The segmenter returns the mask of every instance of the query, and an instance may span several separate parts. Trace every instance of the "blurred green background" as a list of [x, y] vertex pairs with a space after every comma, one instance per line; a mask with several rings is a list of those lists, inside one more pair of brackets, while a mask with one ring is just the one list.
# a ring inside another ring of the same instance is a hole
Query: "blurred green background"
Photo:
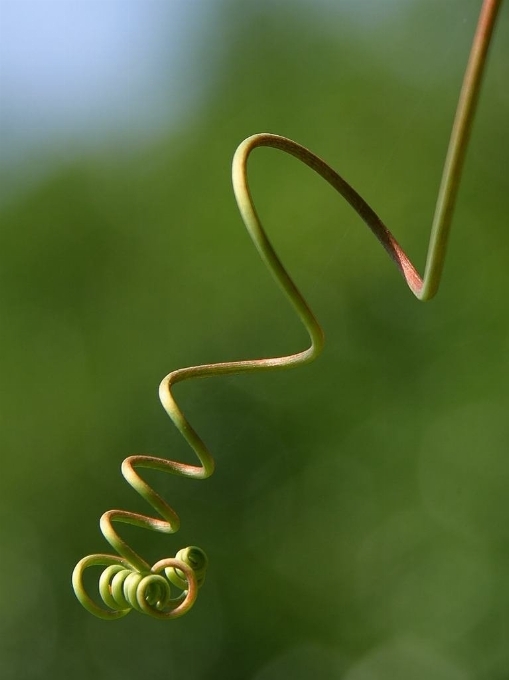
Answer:
[[[182, 545], [200, 544], [212, 563], [196, 606], [186, 617], [165, 624], [134, 613], [114, 623], [94, 619], [76, 602], [69, 579], [75, 563], [87, 553], [109, 551], [97, 525], [100, 515], [109, 508], [148, 509], [120, 475], [120, 462], [131, 453], [148, 453], [193, 462], [193, 456], [161, 408], [156, 389], [166, 372], [186, 365], [288, 353], [305, 347], [306, 335], [259, 260], [238, 215], [231, 190], [230, 161], [238, 142], [252, 133], [268, 131], [292, 137], [326, 159], [372, 204], [421, 269], [449, 131], [480, 1], [224, 1], [117, 2], [125, 22], [116, 22], [113, 3], [89, 2], [90, 40], [77, 3], [23, 2], [25, 15], [15, 14], [12, 0], [0, 1], [2, 40], [0, 246], [1, 379], [0, 566], [0, 677], [8, 679], [163, 678], [182, 679], [501, 680], [509, 677], [509, 422], [507, 290], [509, 286], [508, 91], [509, 7], [502, 8], [458, 203], [443, 287], [432, 304], [417, 303], [373, 237], [350, 208], [306, 168], [273, 150], [256, 151], [250, 165], [254, 198], [273, 243], [325, 328], [327, 343], [320, 361], [295, 371], [193, 382], [176, 390], [183, 409], [216, 456], [216, 474], [202, 483], [154, 475], [153, 482], [181, 515], [182, 530], [172, 538], [135, 530], [124, 533], [149, 561], [174, 554]], [[130, 48], [131, 61], [116, 60], [112, 45], [120, 39]], [[108, 70], [114, 79], [89, 92], [86, 88]], [[33, 68], [25, 82], [16, 70], [25, 59]], [[25, 25], [34, 5], [39, 7], [32, 34]], [[71, 71], [79, 55], [84, 71]]]

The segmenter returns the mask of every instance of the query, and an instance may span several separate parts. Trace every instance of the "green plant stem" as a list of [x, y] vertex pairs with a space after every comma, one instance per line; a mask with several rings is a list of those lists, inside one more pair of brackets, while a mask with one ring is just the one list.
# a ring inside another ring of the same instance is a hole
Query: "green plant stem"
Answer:
[[[194, 366], [175, 370], [162, 380], [159, 392], [163, 407], [197, 456], [201, 465], [192, 465], [150, 456], [132, 456], [125, 459], [122, 469], [125, 479], [159, 514], [162, 519], [120, 510], [110, 510], [101, 517], [102, 533], [118, 555], [95, 554], [84, 558], [76, 565], [73, 575], [73, 584], [78, 599], [90, 612], [102, 618], [112, 619], [124, 616], [133, 608], [159, 619], [167, 619], [182, 615], [192, 606], [205, 576], [207, 560], [203, 552], [194, 546], [179, 551], [175, 557], [159, 561], [152, 567], [121, 538], [113, 527], [113, 523], [125, 523], [168, 534], [179, 530], [179, 518], [174, 511], [136, 471], [140, 468], [148, 468], [180, 476], [203, 479], [211, 475], [214, 469], [214, 460], [206, 445], [183, 414], [172, 393], [172, 385], [190, 379], [288, 368], [311, 361], [321, 352], [324, 339], [320, 325], [274, 250], [260, 222], [250, 194], [247, 177], [247, 163], [249, 155], [256, 147], [266, 146], [278, 149], [296, 157], [324, 178], [356, 211], [375, 235], [397, 266], [413, 293], [421, 300], [429, 300], [436, 292], [440, 282], [454, 206], [490, 41], [501, 0], [484, 0], [464, 78], [438, 196], [429, 245], [424, 279], [420, 275], [392, 234], [362, 197], [331, 167], [312, 152], [289, 139], [276, 135], [263, 133], [250, 137], [240, 144], [234, 156], [232, 174], [234, 192], [245, 225], [261, 257], [287, 296], [309, 334], [311, 345], [303, 351], [283, 356]], [[86, 592], [83, 582], [83, 571], [92, 566], [106, 566], [100, 581], [100, 595], [108, 609], [98, 606]], [[179, 597], [171, 599], [169, 586], [162, 575], [183, 591]]]
[[485, 0], [483, 3], [463, 81], [445, 162], [433, 220], [424, 277], [420, 290], [416, 294], [420, 300], [429, 300], [436, 294], [441, 278], [450, 228], [467, 148], [479, 94], [488, 51], [501, 0]]

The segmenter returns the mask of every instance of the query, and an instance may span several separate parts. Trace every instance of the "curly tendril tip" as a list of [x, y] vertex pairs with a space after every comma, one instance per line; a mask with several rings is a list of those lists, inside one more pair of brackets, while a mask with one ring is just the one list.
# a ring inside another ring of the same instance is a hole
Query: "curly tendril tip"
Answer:
[[[233, 189], [243, 221], [262, 259], [285, 294], [308, 332], [311, 346], [301, 352], [278, 357], [200, 365], [175, 370], [163, 379], [158, 392], [164, 409], [197, 456], [199, 466], [150, 456], [136, 455], [125, 458], [121, 472], [127, 481], [160, 516], [154, 517], [122, 510], [109, 510], [101, 516], [100, 527], [105, 538], [117, 554], [94, 554], [79, 560], [72, 577], [74, 590], [81, 604], [93, 614], [104, 619], [114, 619], [124, 616], [133, 609], [158, 619], [170, 619], [183, 615], [191, 608], [204, 581], [207, 567], [207, 557], [201, 548], [193, 546], [180, 550], [175, 557], [163, 559], [151, 566], [122, 539], [113, 524], [128, 524], [166, 534], [175, 533], [179, 527], [179, 517], [167, 502], [149, 486], [140, 473], [140, 469], [151, 469], [182, 477], [205, 479], [213, 473], [214, 463], [211, 453], [179, 408], [172, 394], [172, 385], [191, 379], [290, 368], [310, 361], [317, 357], [323, 347], [323, 332], [313, 313], [275, 252], [259, 220], [250, 193], [247, 176], [247, 159], [256, 147], [271, 147], [292, 155], [320, 175], [352, 206], [376, 237], [402, 274], [408, 286], [419, 300], [428, 300], [437, 292], [442, 272], [448, 235], [461, 172], [491, 37], [501, 0], [484, 0], [465, 73], [445, 163], [432, 227], [424, 276], [420, 275], [392, 234], [362, 197], [324, 161], [307, 149], [287, 138], [271, 134], [258, 134], [242, 141], [233, 158]], [[86, 591], [83, 581], [84, 570], [97, 566], [104, 567], [99, 580], [99, 594], [104, 606], [97, 604]]]

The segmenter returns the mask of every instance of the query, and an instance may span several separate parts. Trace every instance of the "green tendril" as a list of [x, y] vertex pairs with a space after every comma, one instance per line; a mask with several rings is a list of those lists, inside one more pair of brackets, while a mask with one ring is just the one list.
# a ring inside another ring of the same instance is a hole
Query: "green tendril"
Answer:
[[[121, 510], [111, 510], [103, 514], [100, 521], [101, 532], [118, 555], [93, 554], [80, 560], [74, 569], [72, 580], [77, 598], [88, 611], [104, 620], [123, 617], [133, 609], [159, 619], [177, 618], [191, 608], [204, 581], [208, 559], [201, 549], [193, 546], [180, 550], [174, 558], [166, 558], [151, 566], [119, 536], [113, 525], [123, 523], [167, 534], [176, 533], [180, 524], [178, 516], [166, 501], [157, 494], [139, 474], [139, 469], [151, 469], [183, 477], [205, 479], [214, 472], [214, 461], [209, 450], [181, 411], [172, 394], [173, 385], [190, 379], [282, 369], [310, 362], [320, 354], [324, 340], [323, 332], [313, 313], [275, 252], [259, 220], [250, 194], [247, 177], [247, 159], [256, 147], [272, 147], [294, 156], [321, 176], [352, 206], [376, 237], [399, 269], [410, 289], [420, 301], [430, 300], [438, 290], [442, 273], [451, 221], [488, 50], [501, 0], [484, 0], [463, 81], [440, 186], [428, 249], [425, 272], [422, 278], [395, 238], [362, 197], [324, 161], [307, 149], [288, 138], [266, 133], [251, 136], [240, 144], [233, 158], [233, 189], [243, 221], [263, 261], [286, 295], [309, 334], [311, 346], [300, 352], [279, 357], [201, 365], [175, 370], [162, 380], [159, 390], [160, 400], [172, 421], [194, 451], [200, 464], [196, 466], [156, 457], [137, 455], [126, 458], [122, 465], [122, 473], [126, 480], [158, 514], [159, 518]], [[105, 567], [99, 579], [99, 594], [105, 607], [100, 606], [88, 595], [83, 583], [84, 570], [97, 566]], [[172, 597], [172, 588], [180, 592]]]

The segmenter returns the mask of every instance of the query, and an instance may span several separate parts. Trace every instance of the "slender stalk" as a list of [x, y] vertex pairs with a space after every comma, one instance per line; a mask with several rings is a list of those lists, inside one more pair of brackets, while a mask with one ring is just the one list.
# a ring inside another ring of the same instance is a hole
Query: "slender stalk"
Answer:
[[[192, 606], [205, 576], [207, 558], [201, 549], [191, 546], [179, 551], [175, 557], [159, 561], [152, 567], [121, 538], [113, 527], [113, 523], [124, 523], [168, 534], [178, 531], [180, 523], [176, 513], [136, 471], [140, 468], [148, 468], [184, 477], [204, 479], [214, 472], [214, 460], [206, 445], [191, 425], [176, 402], [172, 392], [172, 386], [187, 379], [284, 369], [307, 363], [317, 357], [323, 346], [323, 332], [317, 320], [273, 248], [257, 215], [248, 186], [247, 161], [251, 151], [260, 146], [276, 148], [297, 158], [325, 179], [357, 212], [374, 234], [399, 269], [412, 292], [421, 300], [428, 300], [436, 293], [441, 277], [454, 206], [485, 65], [487, 53], [501, 0], [484, 0], [464, 78], [447, 154], [432, 227], [424, 278], [421, 277], [395, 238], [368, 204], [349, 184], [324, 161], [307, 149], [287, 138], [267, 133], [255, 135], [243, 141], [238, 148], [233, 159], [233, 187], [243, 221], [262, 259], [288, 298], [308, 332], [311, 345], [299, 352], [282, 356], [195, 366], [175, 370], [164, 378], [160, 386], [160, 399], [165, 410], [198, 457], [199, 466], [148, 456], [129, 456], [123, 463], [122, 472], [126, 480], [153, 508], [161, 518], [120, 510], [110, 510], [101, 517], [101, 531], [118, 555], [95, 554], [84, 558], [76, 565], [73, 575], [73, 585], [78, 599], [90, 612], [101, 618], [114, 619], [126, 615], [132, 608], [159, 619], [174, 618], [183, 614]], [[105, 608], [98, 606], [87, 593], [83, 584], [83, 572], [91, 566], [106, 566], [98, 586]], [[171, 599], [169, 582], [181, 589], [181, 595]]]
[[478, 99], [488, 51], [501, 0], [484, 0], [473, 41], [463, 81], [445, 162], [433, 220], [423, 283], [417, 297], [422, 300], [427, 300], [433, 297], [438, 290], [444, 263], [448, 238], [467, 148]]

